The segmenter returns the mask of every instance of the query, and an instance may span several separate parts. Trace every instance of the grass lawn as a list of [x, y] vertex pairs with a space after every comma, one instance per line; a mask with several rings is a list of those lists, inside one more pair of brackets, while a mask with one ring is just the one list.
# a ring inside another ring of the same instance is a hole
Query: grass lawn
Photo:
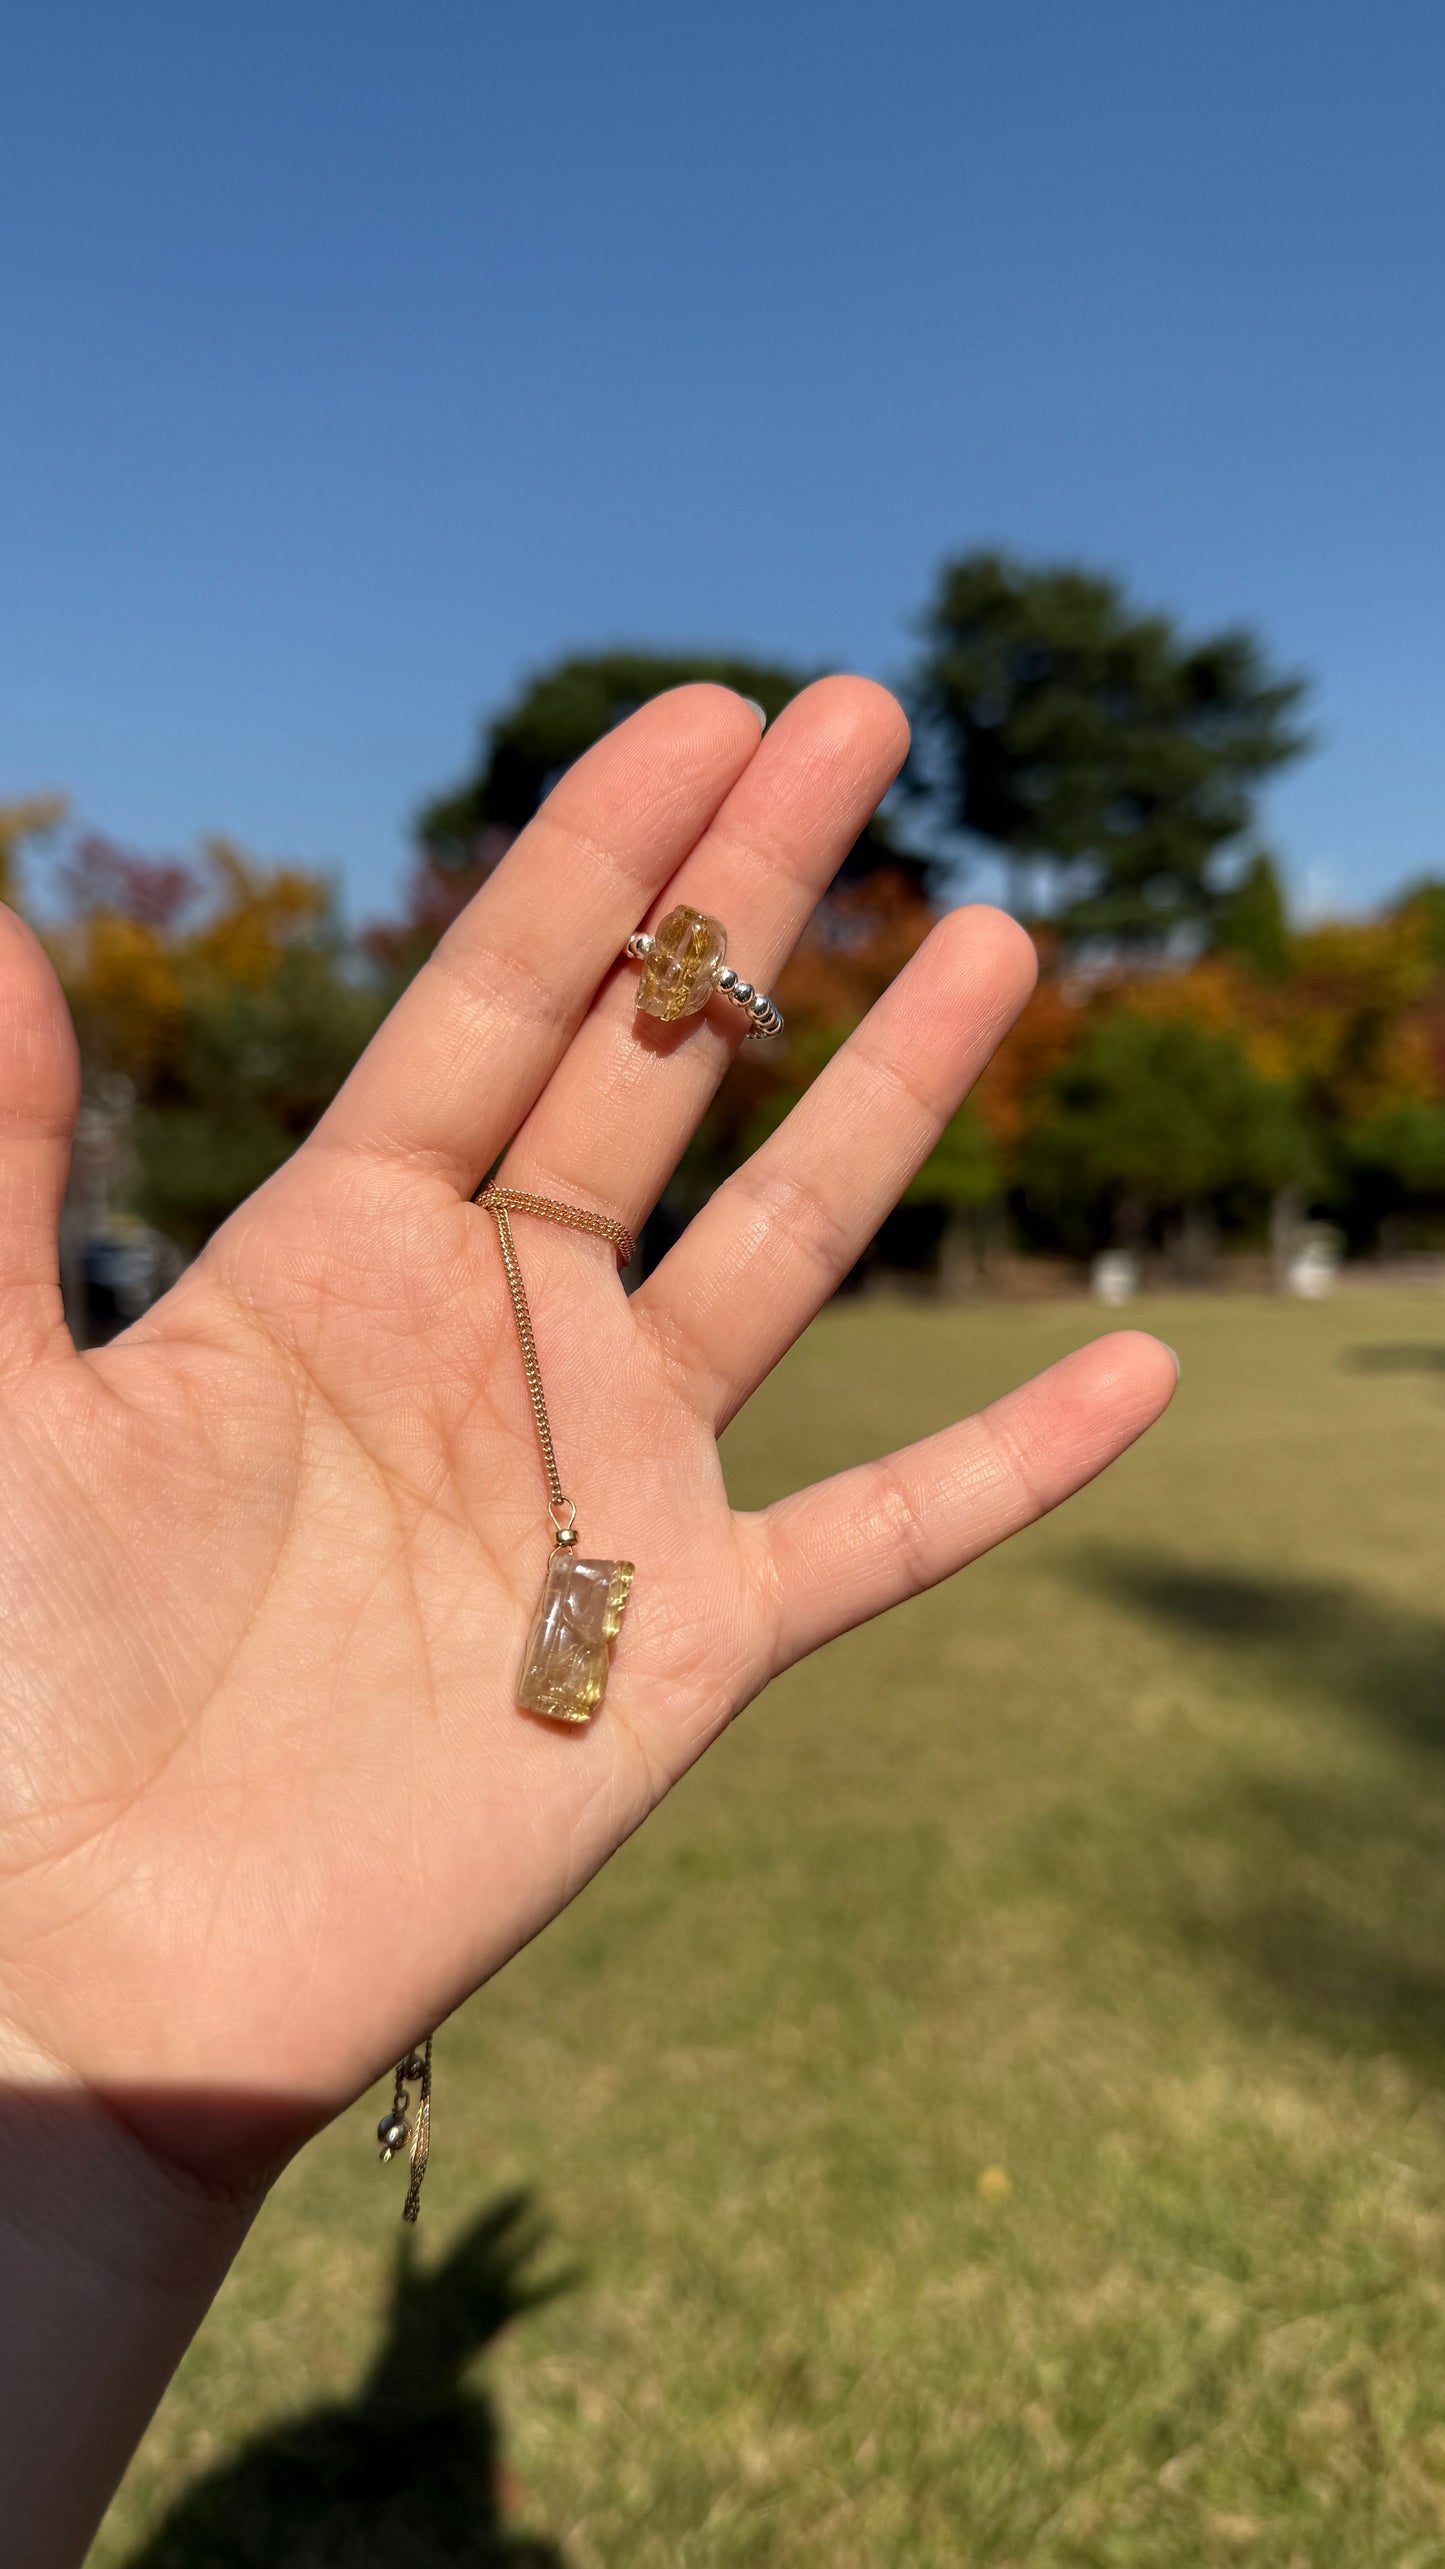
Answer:
[[[945, 1589], [828, 1651], [761, 1701], [570, 1913], [447, 2028], [423, 2263], [495, 2212], [423, 2342], [482, 2340], [534, 2281], [559, 2288], [495, 2335], [474, 2372], [473, 2455], [484, 2484], [496, 2438], [496, 2520], [449, 2529], [436, 2478], [411, 2492], [409, 2558], [591, 2569], [1197, 2569], [1435, 2569], [1445, 2540], [1445, 1299], [1349, 1292], [1322, 1307], [1171, 1297], [1139, 1310], [1183, 1355], [1181, 1396], [1161, 1429], [1083, 1499]], [[226, 2496], [225, 2523], [273, 2568], [399, 2561], [404, 2543], [379, 2500], [374, 2548], [336, 2553], [308, 2526], [304, 2435], [282, 2525], [262, 2521], [276, 2429], [299, 2410], [348, 2402], [381, 2341], [400, 2199], [371, 2152], [378, 2100], [318, 2143], [281, 2185], [135, 2465], [92, 2560], [224, 2569], [214, 2534], [150, 2539], [184, 2489], [250, 2439], [258, 2457]], [[1083, 1305], [943, 1311], [868, 1302], [830, 1311], [728, 1439], [734, 1493], [749, 1503], [943, 1422], [1096, 1332]], [[327, 2432], [369, 2446], [368, 2411], [343, 2411]]]

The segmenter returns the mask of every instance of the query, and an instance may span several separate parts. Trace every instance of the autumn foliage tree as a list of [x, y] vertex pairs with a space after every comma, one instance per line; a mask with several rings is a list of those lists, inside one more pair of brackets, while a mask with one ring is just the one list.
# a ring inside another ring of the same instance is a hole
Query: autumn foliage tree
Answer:
[[82, 837], [58, 869], [54, 883], [64, 914], [45, 931], [76, 1023], [88, 1085], [123, 1080], [131, 1107], [129, 1200], [134, 1211], [188, 1251], [195, 1249], [238, 1202], [277, 1167], [311, 1128], [379, 1019], [385, 1000], [372, 975], [361, 974], [337, 924], [330, 887], [322, 876], [298, 867], [260, 865], [228, 840], [211, 839], [196, 862], [149, 858], [95, 835]]
[[1246, 1048], [1230, 1033], [1124, 1004], [1099, 1012], [1035, 1097], [1017, 1171], [1022, 1195], [1031, 1211], [1042, 1212], [1059, 1237], [1080, 1251], [1110, 1245], [1140, 1246], [1162, 1224], [1180, 1243], [1195, 1235], [1227, 1200], [1264, 1209], [1278, 1188], [1312, 1175], [1309, 1139], [1290, 1086], [1265, 1080], [1251, 1065]]

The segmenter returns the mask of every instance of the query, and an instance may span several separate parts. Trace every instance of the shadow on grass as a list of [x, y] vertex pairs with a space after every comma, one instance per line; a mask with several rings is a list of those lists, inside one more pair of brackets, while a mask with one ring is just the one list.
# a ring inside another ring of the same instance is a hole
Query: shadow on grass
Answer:
[[[1437, 2079], [1445, 2070], [1445, 1619], [1338, 1583], [1182, 1565], [1169, 1557], [1137, 1553], [1091, 1556], [1089, 1584], [1244, 1667], [1276, 1704], [1300, 1708], [1297, 1758], [1276, 1756], [1272, 1773], [1241, 1756], [1237, 1773], [1171, 1827], [1165, 1891], [1178, 1933], [1191, 1951], [1222, 1970], [1235, 1997], [1255, 2016], [1285, 2009], [1295, 2023], [1339, 2049], [1407, 2057]], [[1354, 1730], [1320, 1729], [1322, 1707], [1344, 1712]]]
[[1188, 1949], [1224, 1973], [1235, 1999], [1252, 2018], [1276, 2019], [1282, 2007], [1297, 2026], [1337, 2051], [1410, 2061], [1439, 2084], [1445, 2073], [1445, 1812], [1426, 1817], [1380, 1795], [1311, 1787], [1292, 1791], [1254, 1786], [1211, 1815], [1221, 1836], [1228, 1831], [1236, 1861], [1233, 1879], [1179, 1888], [1176, 1929]]
[[1185, 1565], [1168, 1556], [1138, 1553], [1090, 1556], [1088, 1582], [1187, 1635], [1249, 1658], [1288, 1691], [1320, 1695], [1429, 1749], [1445, 1751], [1445, 1617], [1387, 1603], [1372, 1593], [1335, 1582]]
[[513, 2194], [490, 2206], [452, 2248], [430, 2267], [419, 2265], [410, 2231], [399, 2244], [387, 2334], [373, 2366], [352, 2399], [301, 2413], [257, 2437], [187, 2491], [154, 2534], [130, 2558], [126, 2569], [393, 2569], [410, 2559], [434, 2569], [566, 2569], [559, 2549], [507, 2530], [506, 2483], [493, 2404], [465, 2379], [470, 2366], [514, 2318], [568, 2288], [569, 2278], [529, 2279], [543, 2238], [527, 2197]]
[[1345, 1369], [1356, 1372], [1445, 1374], [1445, 1344], [1429, 1342], [1388, 1342], [1360, 1345], [1346, 1351], [1341, 1361]]

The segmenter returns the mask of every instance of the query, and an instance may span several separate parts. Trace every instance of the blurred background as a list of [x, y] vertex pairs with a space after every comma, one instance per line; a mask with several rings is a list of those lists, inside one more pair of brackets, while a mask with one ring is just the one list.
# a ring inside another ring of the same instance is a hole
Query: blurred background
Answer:
[[863, 7], [330, 9], [313, 0], [209, 12], [64, 0], [3, 32], [0, 888], [46, 935], [81, 1031], [86, 1099], [62, 1246], [68, 1308], [89, 1344], [126, 1325], [305, 1134], [389, 1003], [573, 757], [658, 688], [716, 675], [776, 712], [812, 674], [848, 666], [895, 685], [914, 719], [914, 754], [777, 986], [789, 1036], [737, 1065], [641, 1245], [644, 1264], [797, 1097], [947, 904], [1001, 898], [1036, 935], [1039, 996], [832, 1308], [727, 1440], [729, 1481], [746, 1502], [927, 1429], [1087, 1336], [1121, 1302], [1182, 1350], [1185, 1391], [1161, 1431], [1055, 1524], [784, 1682], [555, 1929], [473, 2004], [448, 2042], [446, 2138], [418, 2262], [397, 2264], [362, 2113], [286, 2178], [154, 2428], [95, 2552], [101, 2569], [342, 2563], [731, 2564], [1409, 2564], [1445, 2563], [1444, 1650], [1435, 1531], [1445, 1399], [1445, 834], [1440, 795], [1445, 24], [1423, 1]]

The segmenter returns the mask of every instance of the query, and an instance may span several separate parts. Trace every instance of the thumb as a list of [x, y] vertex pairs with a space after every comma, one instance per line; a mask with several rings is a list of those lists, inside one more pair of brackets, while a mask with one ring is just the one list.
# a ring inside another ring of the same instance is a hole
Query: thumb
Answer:
[[33, 932], [11, 911], [0, 905], [0, 1375], [15, 1374], [58, 1345], [66, 1345], [59, 1273], [59, 1220], [79, 1099], [78, 1052], [68, 1010], [54, 970]]

